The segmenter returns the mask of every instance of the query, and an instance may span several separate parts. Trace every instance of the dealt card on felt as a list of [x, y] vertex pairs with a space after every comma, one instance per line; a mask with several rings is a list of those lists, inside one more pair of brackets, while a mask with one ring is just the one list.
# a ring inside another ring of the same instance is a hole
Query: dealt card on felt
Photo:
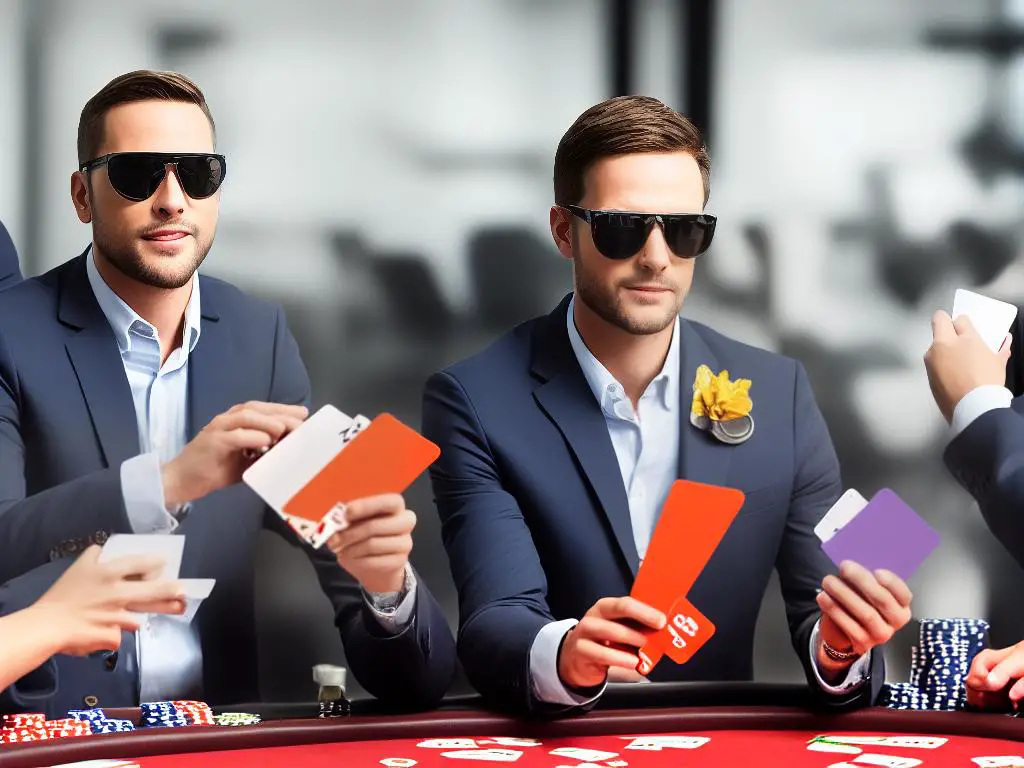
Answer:
[[630, 596], [667, 614], [675, 601], [688, 593], [743, 505], [745, 497], [740, 490], [703, 484], [685, 480], [677, 480], [672, 486], [664, 504], [645, 556], [632, 587]]
[[952, 314], [954, 321], [958, 316], [966, 315], [987, 345], [995, 352], [1001, 348], [1017, 315], [1018, 308], [1011, 304], [997, 300], [963, 289], [959, 289], [955, 292]]
[[906, 582], [940, 542], [939, 534], [890, 489], [883, 489], [848, 523], [831, 538], [822, 544], [822, 548], [837, 566], [844, 560], [850, 560], [872, 571], [880, 568], [891, 571]]

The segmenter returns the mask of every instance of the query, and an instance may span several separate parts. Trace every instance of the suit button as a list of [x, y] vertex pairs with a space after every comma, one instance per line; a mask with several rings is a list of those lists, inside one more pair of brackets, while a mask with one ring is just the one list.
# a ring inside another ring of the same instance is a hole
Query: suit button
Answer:
[[91, 708], [95, 708], [99, 702], [98, 698], [94, 695], [88, 695], [83, 698], [83, 702], [86, 707]]
[[118, 652], [114, 652], [107, 655], [104, 660], [104, 664], [105, 668], [109, 671], [113, 671], [116, 667], [118, 659]]

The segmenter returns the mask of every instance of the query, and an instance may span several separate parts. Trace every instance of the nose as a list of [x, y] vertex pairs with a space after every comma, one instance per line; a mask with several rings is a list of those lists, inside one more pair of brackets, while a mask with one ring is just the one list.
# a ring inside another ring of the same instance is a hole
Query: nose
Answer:
[[165, 176], [152, 199], [153, 212], [160, 218], [172, 218], [183, 214], [186, 202], [186, 196], [181, 186], [174, 166], [168, 165], [165, 172]]
[[664, 237], [661, 225], [655, 224], [647, 240], [638, 257], [638, 264], [645, 269], [657, 273], [664, 271], [671, 265], [671, 252]]

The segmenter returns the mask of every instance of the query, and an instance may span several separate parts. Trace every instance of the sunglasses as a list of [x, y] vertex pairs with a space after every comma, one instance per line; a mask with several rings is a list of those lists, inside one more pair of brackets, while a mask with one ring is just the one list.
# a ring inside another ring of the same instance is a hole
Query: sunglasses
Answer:
[[87, 162], [79, 169], [84, 173], [106, 164], [109, 181], [113, 189], [124, 198], [137, 202], [146, 200], [153, 196], [163, 181], [169, 167], [174, 169], [183, 190], [187, 196], [193, 199], [204, 199], [213, 195], [220, 187], [226, 175], [226, 161], [223, 155], [207, 153], [124, 152], [108, 154]]
[[595, 246], [602, 255], [612, 260], [623, 260], [631, 258], [643, 248], [655, 224], [659, 225], [671, 251], [678, 257], [692, 259], [706, 251], [712, 241], [717, 221], [715, 216], [703, 214], [661, 214], [615, 211], [591, 210], [572, 205], [560, 206], [589, 224]]

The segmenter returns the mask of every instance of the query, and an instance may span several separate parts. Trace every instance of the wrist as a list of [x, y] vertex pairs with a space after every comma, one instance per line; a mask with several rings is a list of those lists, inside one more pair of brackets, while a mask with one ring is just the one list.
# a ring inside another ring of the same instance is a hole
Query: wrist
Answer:
[[193, 501], [182, 486], [182, 482], [176, 459], [164, 464], [161, 468], [165, 508], [174, 509], [189, 502]]
[[67, 607], [47, 602], [42, 599], [14, 615], [20, 618], [21, 627], [17, 631], [23, 636], [36, 637], [36, 645], [42, 655], [48, 658], [61, 652], [74, 639]]
[[597, 693], [607, 680], [607, 669], [603, 676], [596, 674], [592, 676], [581, 676], [574, 674], [571, 662], [571, 649], [567, 652], [568, 638], [577, 627], [571, 627], [563, 637], [556, 656], [556, 667], [559, 679], [563, 686], [579, 695], [589, 696]]
[[838, 648], [830, 644], [823, 639], [819, 639], [816, 657], [818, 669], [825, 675], [840, 675], [850, 668], [860, 655], [854, 653], [852, 647]]

